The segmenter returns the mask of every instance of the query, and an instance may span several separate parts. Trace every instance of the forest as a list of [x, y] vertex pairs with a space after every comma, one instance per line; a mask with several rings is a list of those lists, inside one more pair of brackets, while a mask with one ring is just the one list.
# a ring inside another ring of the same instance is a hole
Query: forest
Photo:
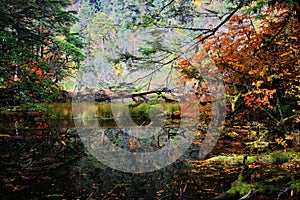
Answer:
[[300, 195], [300, 128], [300, 3], [296, 0], [47, 0], [0, 0], [0, 7], [0, 151], [0, 195], [5, 199], [212, 199], [298, 199]]

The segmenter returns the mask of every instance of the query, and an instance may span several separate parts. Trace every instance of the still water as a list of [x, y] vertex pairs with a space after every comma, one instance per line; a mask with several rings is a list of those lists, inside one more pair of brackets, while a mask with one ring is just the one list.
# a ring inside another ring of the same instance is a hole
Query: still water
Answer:
[[[1, 120], [0, 133], [0, 160], [0, 193], [1, 199], [140, 199], [212, 199], [228, 190], [241, 172], [243, 164], [237, 163], [224, 167], [217, 166], [205, 160], [201, 160], [197, 157], [203, 136], [197, 138], [198, 143], [193, 143], [182, 156], [173, 163], [161, 169], [145, 173], [131, 173], [115, 170], [103, 164], [87, 151], [83, 143], [84, 137], [79, 137], [80, 133], [74, 127], [73, 121], [49, 121], [41, 116], [14, 117]], [[101, 124], [104, 128], [101, 134], [107, 137], [115, 144], [133, 153], [146, 150], [126, 139], [126, 131], [116, 128], [114, 122], [106, 121]], [[173, 136], [173, 132], [179, 124], [175, 121], [170, 123], [158, 135], [146, 141], [147, 151], [156, 150], [164, 145]], [[232, 144], [225, 146], [226, 141], [217, 144], [214, 151], [207, 156], [209, 157], [233, 150]]]

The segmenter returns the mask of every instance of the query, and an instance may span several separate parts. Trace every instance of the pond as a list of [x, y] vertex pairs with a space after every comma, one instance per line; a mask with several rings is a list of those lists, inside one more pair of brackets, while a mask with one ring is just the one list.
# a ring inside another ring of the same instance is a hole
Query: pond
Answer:
[[[249, 186], [245, 186], [244, 194], [248, 193], [252, 186], [263, 185], [268, 183], [269, 187], [256, 194], [252, 199], [276, 199], [281, 191], [288, 187], [293, 191], [293, 198], [289, 193], [280, 195], [280, 199], [298, 199], [299, 191], [286, 185], [284, 176], [288, 176], [287, 180], [296, 185], [299, 179], [299, 162], [298, 155], [291, 154], [288, 160], [276, 163], [258, 162], [258, 158], [250, 164], [246, 174], [245, 167], [242, 161], [245, 154], [245, 148], [241, 141], [231, 140], [226, 136], [220, 138], [213, 151], [208, 154], [204, 159], [199, 159], [198, 153], [206, 134], [196, 134], [196, 138], [182, 156], [166, 167], [150, 172], [141, 173], [121, 172], [105, 165], [90, 152], [86, 148], [84, 144], [86, 139], [74, 126], [73, 120], [51, 120], [39, 113], [21, 113], [2, 116], [0, 127], [0, 145], [1, 149], [0, 178], [0, 192], [2, 199], [141, 199], [227, 199], [223, 194], [237, 184], [242, 173]], [[168, 122], [158, 135], [146, 141], [148, 149], [142, 148], [128, 139], [126, 131], [117, 127], [110, 121], [101, 121], [102, 131], [100, 135], [108, 138], [114, 144], [132, 153], [156, 150], [164, 146], [167, 141], [175, 135], [173, 131], [178, 127], [178, 120]], [[282, 164], [288, 162], [288, 166], [283, 169]], [[143, 130], [140, 126], [132, 128]], [[234, 195], [229, 198], [239, 199]]]

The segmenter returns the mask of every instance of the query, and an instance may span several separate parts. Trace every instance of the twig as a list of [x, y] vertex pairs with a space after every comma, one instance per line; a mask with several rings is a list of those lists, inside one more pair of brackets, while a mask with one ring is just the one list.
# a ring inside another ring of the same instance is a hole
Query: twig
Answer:
[[[229, 21], [232, 16], [244, 5], [245, 1], [241, 1], [239, 5], [222, 21], [219, 25], [212, 29], [210, 29], [205, 33], [203, 34], [211, 33], [201, 38], [198, 42], [202, 42], [215, 34], [227, 21]], [[199, 35], [193, 40], [196, 40], [203, 35]]]

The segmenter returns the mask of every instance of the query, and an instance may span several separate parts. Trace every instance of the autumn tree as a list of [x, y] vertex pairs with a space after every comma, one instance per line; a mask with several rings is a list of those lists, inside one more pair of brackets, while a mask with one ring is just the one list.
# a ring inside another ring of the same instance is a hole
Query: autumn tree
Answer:
[[[227, 97], [230, 104], [228, 115], [235, 116], [235, 120], [244, 121], [258, 121], [264, 124], [272, 130], [276, 130], [281, 136], [288, 131], [299, 127], [299, 64], [299, 4], [294, 2], [271, 1], [266, 4], [261, 1], [252, 1], [253, 3], [245, 4], [234, 14], [230, 18], [223, 26], [223, 30], [218, 30], [212, 35], [199, 35], [198, 40], [204, 42], [205, 50], [205, 54], [207, 51], [218, 67], [220, 75], [222, 75], [225, 83]], [[200, 63], [201, 51], [200, 53], [179, 62], [179, 69], [186, 75], [186, 79], [201, 77], [201, 72], [199, 72], [199, 67], [194, 68], [193, 63]], [[195, 87], [197, 93], [200, 93], [203, 87]]]

